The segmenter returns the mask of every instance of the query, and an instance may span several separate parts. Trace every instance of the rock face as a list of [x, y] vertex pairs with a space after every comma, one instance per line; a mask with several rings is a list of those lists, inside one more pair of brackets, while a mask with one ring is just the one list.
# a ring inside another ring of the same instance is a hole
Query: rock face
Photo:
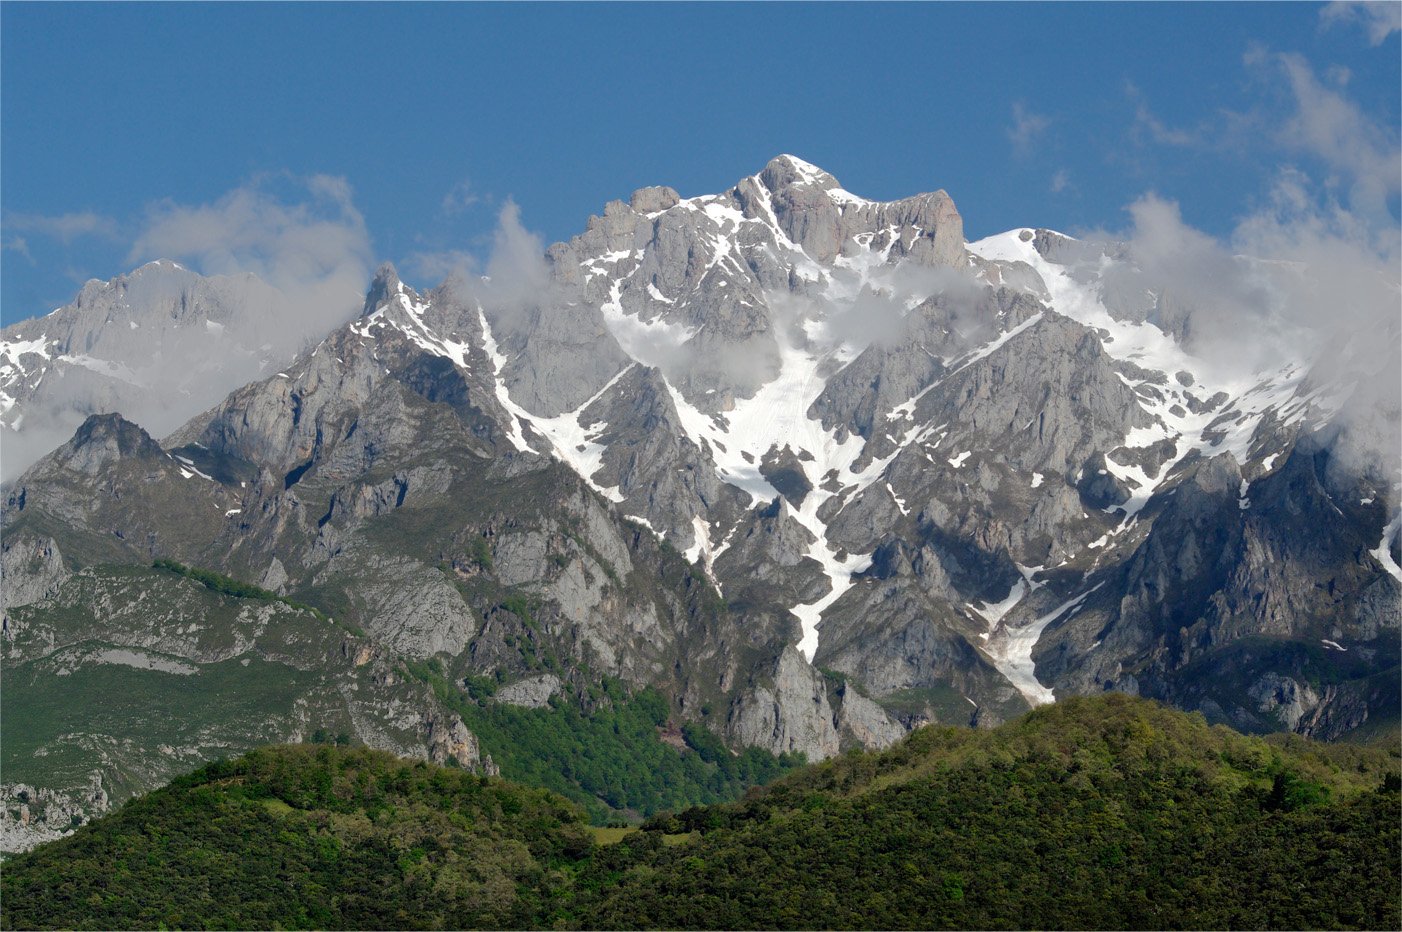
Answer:
[[876, 749], [888, 747], [905, 736], [906, 728], [895, 720], [876, 702], [862, 695], [845, 682], [838, 691], [839, 703], [834, 714], [834, 723], [840, 734], [848, 735], [858, 746]]
[[429, 750], [429, 759], [441, 765], [452, 759], [462, 768], [492, 776], [500, 776], [500, 771], [489, 755], [483, 755], [476, 738], [466, 727], [460, 718], [454, 716], [445, 728], [440, 718], [429, 716], [427, 730], [427, 742]]
[[837, 754], [839, 742], [822, 675], [808, 664], [796, 650], [788, 648], [781, 653], [772, 667], [758, 672], [759, 682], [741, 695], [732, 707], [726, 725], [726, 736], [735, 744], [759, 746], [776, 753], [804, 752], [812, 761]]
[[1259, 678], [1246, 692], [1249, 697], [1258, 701], [1258, 710], [1263, 713], [1275, 715], [1288, 730], [1295, 730], [1307, 713], [1318, 707], [1321, 698], [1307, 685], [1301, 685], [1291, 678], [1268, 672]]
[[559, 693], [562, 684], [559, 678], [552, 674], [543, 674], [509, 684], [499, 689], [493, 697], [497, 701], [528, 708], [540, 708], [548, 706], [550, 697]]
[[21, 537], [17, 540], [11, 537], [6, 539], [0, 552], [0, 610], [33, 603], [55, 593], [70, 575], [57, 545], [52, 538], [40, 538]]
[[0, 853], [13, 854], [64, 836], [90, 817], [108, 812], [111, 802], [98, 777], [91, 784], [65, 792], [19, 783], [0, 784], [0, 798], [5, 801], [5, 809], [0, 814]]
[[[65, 595], [85, 571], [170, 558], [246, 580], [312, 606], [359, 634], [346, 663], [393, 689], [390, 658], [440, 668], [449, 683], [503, 683], [492, 700], [540, 708], [555, 701], [584, 703], [603, 675], [663, 691], [677, 719], [703, 721], [730, 742], [824, 758], [853, 743], [876, 748], [926, 721], [988, 726], [1066, 693], [1139, 692], [1244, 728], [1339, 736], [1397, 708], [1402, 549], [1398, 544], [1395, 355], [1375, 373], [1305, 357], [1237, 368], [1193, 355], [1214, 323], [1212, 296], [1160, 287], [1127, 245], [1082, 243], [1046, 230], [1018, 230], [966, 245], [958, 212], [943, 191], [880, 204], [846, 192], [829, 173], [784, 155], [723, 193], [687, 199], [659, 186], [607, 204], [578, 237], [550, 247], [533, 279], [487, 286], [455, 279], [420, 293], [386, 266], [375, 276], [361, 313], [281, 369], [239, 387], [160, 441], [116, 414], [93, 417], [5, 491], [6, 638], [36, 629], [27, 609]], [[424, 753], [488, 769], [485, 757], [442, 710], [414, 711], [405, 697], [391, 717]], [[1213, 274], [1250, 273], [1258, 295], [1291, 288], [1295, 273], [1233, 259]], [[163, 664], [228, 662], [229, 644], [197, 656], [133, 646]], [[399, 738], [387, 722], [356, 712], [353, 733], [388, 746]], [[1398, 343], [1395, 313], [1371, 337]]]

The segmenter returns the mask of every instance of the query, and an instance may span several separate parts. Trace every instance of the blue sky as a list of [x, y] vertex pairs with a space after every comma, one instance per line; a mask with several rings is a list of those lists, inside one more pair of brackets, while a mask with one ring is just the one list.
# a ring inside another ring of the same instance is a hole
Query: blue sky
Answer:
[[701, 4], [5, 4], [0, 10], [0, 312], [6, 325], [67, 303], [87, 277], [107, 279], [163, 254], [207, 273], [247, 269], [281, 282], [328, 275], [362, 290], [377, 263], [392, 260], [411, 283], [431, 287], [457, 261], [485, 264], [501, 210], [510, 200], [545, 243], [580, 233], [588, 216], [645, 184], [669, 184], [685, 196], [720, 192], [785, 151], [827, 168], [857, 195], [887, 200], [942, 187], [954, 197], [970, 239], [1023, 225], [1081, 233], [1129, 229], [1132, 205], [1150, 196], [1179, 205], [1183, 223], [1227, 244], [1261, 214], [1289, 209], [1337, 226], [1363, 225], [1368, 245], [1384, 257], [1397, 251], [1402, 5], [1390, 4]]

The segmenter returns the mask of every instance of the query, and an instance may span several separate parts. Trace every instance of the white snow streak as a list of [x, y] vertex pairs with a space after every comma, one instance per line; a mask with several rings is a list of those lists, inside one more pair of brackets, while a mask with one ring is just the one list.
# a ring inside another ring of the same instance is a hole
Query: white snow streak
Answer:
[[1063, 603], [1051, 612], [1040, 617], [1030, 624], [1016, 628], [999, 627], [991, 636], [985, 648], [996, 669], [1006, 677], [1033, 706], [1055, 702], [1055, 697], [1052, 690], [1042, 685], [1036, 678], [1032, 652], [1044, 629], [1052, 622], [1063, 616], [1072, 617], [1087, 597], [1104, 583], [1100, 583], [1091, 589]]
[[991, 605], [982, 603], [976, 604], [970, 603], [968, 608], [989, 624], [989, 631], [979, 635], [982, 639], [987, 640], [1000, 621], [1028, 592], [1032, 591], [1025, 579], [1018, 579], [1010, 589], [1009, 594], [1004, 600]]
[[522, 409], [517, 408], [533, 427], [550, 441], [556, 455], [567, 464], [598, 492], [617, 504], [626, 500], [617, 487], [604, 487], [594, 481], [593, 476], [601, 468], [606, 446], [597, 442], [597, 437], [608, 427], [607, 422], [596, 422], [586, 425], [582, 424], [583, 412], [608, 391], [637, 364], [630, 364], [616, 374], [592, 396], [576, 409], [551, 418], [532, 415]]
[[[1184, 389], [1175, 382], [1151, 387], [1163, 396], [1161, 401], [1139, 393], [1139, 405], [1154, 418], [1156, 427], [1131, 429], [1124, 443], [1130, 449], [1145, 448], [1164, 438], [1175, 442], [1175, 454], [1151, 476], [1138, 466], [1123, 466], [1107, 458], [1107, 470], [1131, 490], [1131, 497], [1123, 506], [1126, 522], [1114, 533], [1119, 534], [1162, 485], [1178, 462], [1196, 450], [1207, 458], [1228, 451], [1243, 465], [1250, 459], [1256, 429], [1267, 412], [1274, 410], [1287, 424], [1301, 421], [1311, 410], [1340, 403], [1320, 390], [1305, 396], [1300, 395], [1307, 374], [1303, 363], [1294, 360], [1275, 369], [1252, 373], [1229, 369], [1193, 355], [1153, 324], [1116, 320], [1105, 308], [1095, 287], [1075, 282], [1065, 267], [1046, 261], [1029, 241], [1021, 240], [1022, 230], [1013, 230], [969, 244], [969, 251], [987, 260], [1020, 261], [1031, 265], [1045, 281], [1053, 309], [1090, 327], [1110, 333], [1103, 347], [1112, 358], [1128, 361], [1144, 369], [1170, 375], [1184, 370], [1194, 374], [1193, 394], [1203, 401], [1223, 391], [1229, 399], [1216, 409], [1193, 415]], [[1272, 453], [1263, 460], [1263, 471], [1268, 471], [1279, 453]], [[1127, 385], [1139, 384], [1121, 376]]]
[[1402, 528], [1402, 512], [1400, 512], [1385, 528], [1382, 539], [1378, 547], [1370, 552], [1383, 566], [1390, 575], [1395, 579], [1402, 583], [1402, 569], [1392, 557], [1390, 550], [1391, 542], [1397, 538]]
[[493, 366], [493, 374], [496, 396], [510, 416], [508, 438], [519, 451], [525, 452], [533, 450], [521, 430], [519, 421], [523, 417], [529, 420], [531, 416], [511, 400], [508, 391], [500, 374], [507, 361], [505, 356], [501, 354], [482, 309], [478, 307], [479, 321], [482, 329], [485, 351]]

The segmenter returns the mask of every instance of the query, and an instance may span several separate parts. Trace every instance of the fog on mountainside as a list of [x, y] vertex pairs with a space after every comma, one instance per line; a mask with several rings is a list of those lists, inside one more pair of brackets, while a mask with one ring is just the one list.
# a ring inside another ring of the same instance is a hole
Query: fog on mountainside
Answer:
[[1392, 485], [1402, 482], [1402, 313], [1402, 292], [1395, 244], [1385, 253], [1387, 239], [1370, 240], [1367, 227], [1339, 207], [1329, 217], [1310, 207], [1298, 176], [1287, 174], [1278, 181], [1270, 207], [1240, 223], [1230, 249], [1183, 224], [1177, 206], [1149, 196], [1133, 205], [1134, 230], [1123, 251], [1135, 266], [1126, 272], [1156, 299], [1155, 322], [1179, 337], [1186, 348], [1221, 368], [1268, 370], [1293, 360], [1309, 367], [1312, 384], [1329, 396], [1343, 434], [1338, 446], [1350, 469], [1367, 468]]
[[[0, 335], [1, 441], [5, 444], [0, 479], [9, 483], [40, 456], [67, 440], [89, 414], [117, 411], [160, 437], [245, 383], [270, 375], [321, 340], [329, 321], [337, 324], [352, 318], [361, 301], [359, 293], [339, 286], [295, 299], [249, 274], [204, 278], [168, 261], [154, 262], [106, 283], [91, 281], [69, 305], [44, 318], [15, 325]], [[309, 299], [318, 311], [304, 314]]]
[[[108, 282], [88, 281], [71, 303], [42, 317], [16, 323], [0, 333], [0, 481], [10, 482], [39, 457], [66, 441], [89, 414], [117, 411], [160, 437], [249, 381], [267, 377], [352, 317], [361, 305], [371, 269], [369, 235], [344, 181], [317, 175], [305, 181], [310, 202], [288, 206], [266, 191], [268, 179], [258, 179], [201, 208], [164, 202], [151, 208], [127, 261], [154, 260]], [[203, 276], [170, 259], [192, 260]]]

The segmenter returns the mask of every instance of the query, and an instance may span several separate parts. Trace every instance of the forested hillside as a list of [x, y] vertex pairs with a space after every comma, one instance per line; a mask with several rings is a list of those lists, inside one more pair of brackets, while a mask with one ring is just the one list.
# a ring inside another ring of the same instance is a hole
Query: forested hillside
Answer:
[[[1397, 755], [1282, 736], [1252, 739], [1140, 700], [1114, 694], [1103, 699], [1073, 699], [1035, 711], [991, 732], [928, 727], [884, 754], [851, 754], [812, 767], [742, 801], [651, 821], [646, 832], [596, 857], [592, 870], [621, 880], [598, 889], [584, 914], [601, 928], [687, 927], [699, 917], [715, 928], [1277, 928], [1390, 928], [1399, 925], [1399, 818]], [[700, 830], [701, 842], [685, 850], [659, 846], [658, 832]]]
[[207, 766], [62, 839], [6, 862], [3, 886], [3, 928], [1035, 928], [1395, 928], [1401, 918], [1398, 752], [1280, 736], [1253, 739], [1143, 700], [1114, 695], [1046, 706], [993, 731], [928, 727], [882, 753], [853, 752], [799, 771], [734, 803], [659, 814], [637, 832], [590, 831], [581, 810], [553, 793], [362, 749], [278, 746]]
[[3, 922], [5, 928], [453, 928], [530, 926], [568, 876], [557, 869], [585, 859], [592, 844], [580, 811], [552, 793], [365, 749], [347, 750], [326, 746], [277, 746], [200, 769], [53, 844], [44, 845], [5, 864]]
[[672, 723], [668, 699], [651, 686], [630, 694], [622, 681], [604, 676], [598, 687], [586, 687], [581, 702], [556, 696], [544, 708], [526, 708], [489, 700], [497, 684], [485, 677], [469, 680], [467, 692], [452, 687], [433, 662], [407, 665], [408, 669], [433, 687], [440, 701], [459, 714], [495, 760], [504, 777], [559, 793], [584, 808], [595, 825], [617, 820], [624, 813], [637, 820], [669, 807], [676, 809], [737, 799], [750, 786], [767, 783], [804, 765], [803, 753], [776, 755], [752, 745], [735, 755], [706, 727], [691, 722], [673, 731], [674, 744], [666, 743], [658, 733]]

